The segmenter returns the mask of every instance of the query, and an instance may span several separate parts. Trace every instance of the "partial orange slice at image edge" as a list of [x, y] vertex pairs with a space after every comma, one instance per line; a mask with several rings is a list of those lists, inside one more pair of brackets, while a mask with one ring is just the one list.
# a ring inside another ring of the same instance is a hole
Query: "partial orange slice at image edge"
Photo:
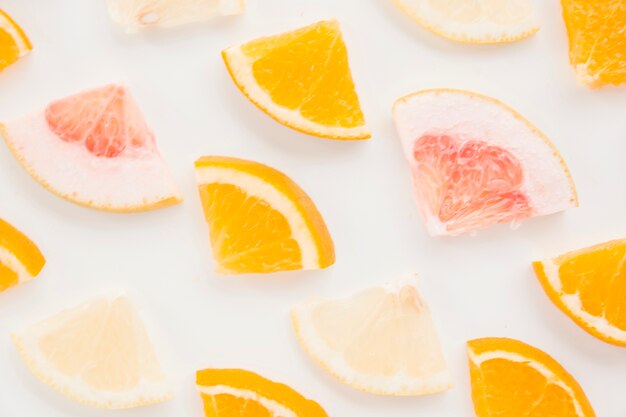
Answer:
[[0, 9], [0, 71], [19, 60], [21, 58], [29, 53], [33, 49], [30, 41], [24, 32], [16, 22], [6, 13]]
[[25, 235], [7, 222], [0, 218], [0, 292], [14, 286], [31, 280], [37, 276], [45, 265], [45, 259], [36, 245]]

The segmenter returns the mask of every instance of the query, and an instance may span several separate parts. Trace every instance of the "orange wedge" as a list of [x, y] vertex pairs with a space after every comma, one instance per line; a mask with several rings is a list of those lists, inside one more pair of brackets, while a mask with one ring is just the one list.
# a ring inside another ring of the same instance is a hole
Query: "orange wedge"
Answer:
[[606, 342], [626, 347], [626, 310], [623, 305], [626, 292], [626, 238], [608, 242], [564, 254], [556, 258], [534, 262], [533, 266], [541, 284], [553, 303], [587, 332]]
[[205, 417], [327, 417], [326, 413], [318, 403], [305, 398], [287, 385], [271, 381], [250, 371], [238, 369], [206, 369], [197, 372], [196, 383], [204, 404]]
[[468, 350], [473, 403], [477, 417], [511, 416], [548, 417], [594, 417], [595, 413], [581, 387], [565, 369], [551, 357], [538, 349], [517, 340], [502, 338], [483, 338], [467, 342]]
[[259, 108], [280, 123], [307, 134], [333, 139], [365, 139], [371, 136], [366, 126], [349, 68], [347, 51], [337, 20], [319, 22], [306, 27], [279, 35], [264, 37], [224, 50], [222, 55], [230, 75], [240, 90]]
[[572, 65], [580, 82], [592, 88], [597, 88], [609, 84], [618, 85], [626, 82], [626, 29], [626, 3], [622, 0], [606, 0], [600, 1], [578, 0], [561, 0], [569, 41], [569, 58]]
[[260, 163], [233, 158], [216, 156], [199, 158], [194, 165], [206, 221], [210, 230], [210, 239], [218, 272], [226, 274], [253, 273], [265, 273], [289, 270], [326, 268], [335, 262], [334, 245], [323, 219], [312, 201], [302, 189], [283, 173]]
[[29, 281], [39, 274], [45, 263], [45, 259], [35, 244], [25, 235], [5, 221], [0, 218], [0, 292], [5, 290], [10, 287]]
[[16, 22], [12, 20], [10, 16], [0, 9], [0, 71], [12, 64], [27, 54], [32, 50], [32, 46], [29, 40], [23, 31]]

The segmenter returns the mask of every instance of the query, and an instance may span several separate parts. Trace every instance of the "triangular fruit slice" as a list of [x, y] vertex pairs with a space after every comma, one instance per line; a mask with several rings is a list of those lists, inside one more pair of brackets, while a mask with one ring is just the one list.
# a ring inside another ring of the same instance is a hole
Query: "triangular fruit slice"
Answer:
[[168, 168], [158, 151], [154, 137], [128, 90], [124, 86], [111, 84], [52, 102], [43, 110], [32, 115], [0, 125], [0, 130], [12, 152], [30, 174], [48, 190], [72, 202], [96, 209], [121, 212], [143, 211], [175, 204], [182, 200]]
[[467, 342], [473, 403], [477, 417], [510, 416], [549, 417], [595, 417], [595, 414], [581, 387], [569, 373], [551, 357], [538, 349], [516, 340], [504, 338], [482, 338]]
[[16, 22], [11, 19], [12, 18], [0, 9], [0, 71], [14, 63], [22, 57], [26, 55], [32, 50], [32, 46], [28, 38]]
[[197, 371], [196, 378], [197, 388], [201, 395], [204, 405], [205, 417], [327, 417], [326, 413], [319, 404], [312, 400], [307, 399], [288, 386], [280, 383], [274, 382], [252, 372], [240, 369], [207, 369]]
[[626, 292], [626, 239], [620, 239], [567, 253], [553, 259], [534, 262], [533, 266], [541, 284], [553, 303], [587, 332], [606, 342], [626, 347], [626, 309], [624, 303]]
[[45, 259], [35, 244], [25, 235], [5, 221], [0, 218], [0, 292], [1, 292], [12, 286], [29, 281], [39, 274], [45, 263]]
[[109, 12], [113, 20], [124, 27], [128, 33], [136, 32], [141, 30], [153, 28], [168, 28], [209, 20], [217, 16], [239, 14], [245, 11], [245, 0], [115, 0], [107, 0]]
[[290, 270], [327, 268], [335, 262], [334, 245], [323, 219], [313, 202], [301, 188], [285, 175], [274, 169], [260, 163], [228, 157], [214, 157], [199, 158], [194, 165], [205, 217], [210, 229], [210, 239], [218, 272], [226, 274], [253, 273], [265, 273]]
[[617, 85], [626, 83], [626, 33], [626, 2], [622, 0], [591, 1], [587, 0], [561, 0], [565, 22], [569, 39], [569, 57], [578, 77], [579, 81], [593, 88], [597, 88], [609, 84]]
[[500, 223], [517, 222], [527, 218], [555, 213], [578, 205], [574, 182], [565, 163], [556, 149], [546, 137], [515, 111], [495, 99], [465, 91], [440, 89], [417, 92], [397, 100], [394, 106], [394, 118], [404, 151], [411, 168], [417, 201], [428, 231], [432, 235], [455, 235]]
[[127, 297], [99, 297], [76, 307], [65, 310], [13, 335], [14, 342], [23, 359], [34, 374], [45, 383], [75, 401], [95, 407], [115, 409], [135, 407], [168, 400], [171, 394], [144, 326]]
[[530, 36], [537, 32], [539, 28], [533, 12], [532, 0], [393, 0], [403, 11], [424, 27], [437, 35], [456, 41], [472, 43], [500, 43], [516, 41]]
[[371, 136], [366, 126], [349, 68], [347, 51], [337, 20], [319, 22], [303, 28], [274, 36], [264, 37], [224, 50], [222, 54], [228, 70], [238, 88], [258, 107], [280, 123], [307, 134], [333, 139], [365, 139]]
[[325, 370], [341, 381], [359, 390], [381, 395], [422, 395], [435, 393], [446, 390], [452, 386], [450, 377], [431, 318], [429, 309], [411, 278], [392, 285], [370, 288], [343, 299], [315, 299], [292, 309], [292, 320], [296, 334], [305, 351]]

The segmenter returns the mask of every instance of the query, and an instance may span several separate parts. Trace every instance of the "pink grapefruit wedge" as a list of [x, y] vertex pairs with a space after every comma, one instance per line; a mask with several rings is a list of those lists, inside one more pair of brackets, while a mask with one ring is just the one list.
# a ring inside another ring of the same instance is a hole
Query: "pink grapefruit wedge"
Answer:
[[393, 108], [396, 127], [411, 168], [417, 201], [427, 229], [431, 235], [455, 235], [500, 223], [517, 223], [526, 218], [554, 213], [577, 206], [577, 196], [572, 178], [563, 159], [549, 140], [518, 113], [495, 99], [465, 91], [440, 89], [417, 92], [397, 100]]
[[0, 130], [12, 152], [30, 174], [48, 190], [74, 203], [97, 209], [120, 212], [142, 211], [166, 206], [180, 202], [181, 198], [170, 172], [157, 148], [154, 135], [148, 127], [139, 109], [125, 86], [111, 84], [54, 101], [43, 110], [15, 121], [0, 124]]

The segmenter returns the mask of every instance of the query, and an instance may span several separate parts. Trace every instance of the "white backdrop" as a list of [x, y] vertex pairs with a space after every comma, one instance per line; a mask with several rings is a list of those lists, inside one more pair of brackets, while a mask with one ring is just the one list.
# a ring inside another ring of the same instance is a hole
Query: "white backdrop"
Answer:
[[[0, 215], [30, 235], [47, 257], [48, 264], [38, 280], [0, 294], [0, 416], [99, 417], [114, 414], [75, 404], [38, 381], [19, 360], [8, 334], [42, 317], [109, 289], [126, 289], [140, 309], [176, 391], [175, 400], [152, 407], [116, 412], [116, 416], [202, 416], [201, 403], [194, 387], [194, 371], [208, 366], [245, 368], [286, 383], [322, 404], [330, 416], [473, 417], [464, 347], [467, 339], [486, 336], [507, 336], [522, 339], [552, 354], [579, 380], [600, 417], [624, 417], [626, 402], [623, 392], [626, 369], [626, 350], [602, 343], [583, 332], [549, 302], [531, 271], [530, 261], [626, 235], [626, 88], [589, 91], [577, 84], [567, 61], [567, 43], [558, 1], [541, 1], [538, 11], [543, 30], [531, 39], [503, 46], [475, 46], [452, 43], [425, 32], [385, 0], [250, 0], [246, 15], [168, 31], [126, 36], [109, 20], [103, 0], [0, 0], [0, 7], [10, 13], [29, 34], [35, 48], [29, 57], [0, 74], [0, 120], [6, 120], [42, 107], [52, 99], [112, 81], [125, 80], [138, 102], [185, 195], [184, 205], [133, 216], [97, 212], [72, 205], [47, 192], [23, 171], [4, 145], [0, 144]], [[516, 231], [505, 225], [458, 238], [430, 238], [424, 231], [411, 195], [410, 179], [390, 117], [393, 100], [415, 90], [434, 87], [464, 88], [493, 96], [516, 108], [550, 137], [570, 166], [579, 191], [581, 207], [561, 214], [527, 221]], [[312, 295], [341, 295], [415, 271], [421, 274], [422, 290], [432, 309], [456, 386], [444, 394], [420, 398], [384, 398], [358, 392], [332, 379], [303, 354], [292, 333], [288, 313], [291, 306]], [[220, 277], [213, 275], [206, 229], [194, 184], [193, 161], [203, 154], [230, 155], [262, 161], [287, 173], [311, 195], [327, 222], [336, 244], [338, 262], [326, 271], [259, 277]], [[341, 143], [308, 137], [275, 123], [245, 99], [229, 79], [220, 56], [221, 49], [262, 35], [277, 33], [331, 17], [340, 19], [348, 47], [354, 78], [373, 137], [369, 142]]]

